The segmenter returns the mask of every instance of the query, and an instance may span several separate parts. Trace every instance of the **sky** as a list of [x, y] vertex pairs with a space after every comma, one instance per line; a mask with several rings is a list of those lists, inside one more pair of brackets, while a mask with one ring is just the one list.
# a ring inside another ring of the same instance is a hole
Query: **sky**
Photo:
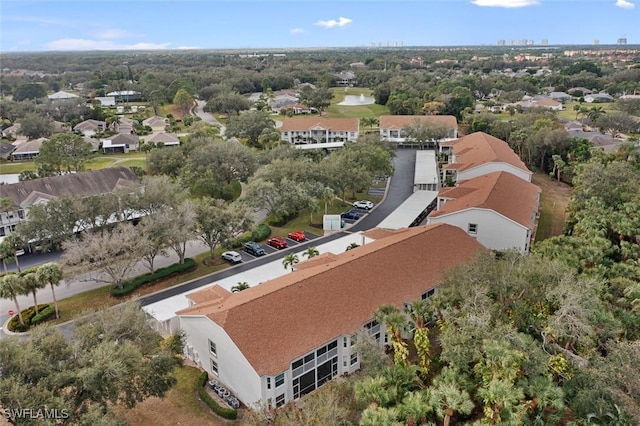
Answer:
[[177, 49], [236, 49], [389, 46], [445, 46], [496, 45], [498, 40], [533, 40], [536, 46], [546, 39], [550, 45], [565, 44], [590, 44], [596, 39], [602, 44], [615, 44], [619, 38], [626, 37], [629, 44], [640, 44], [640, 0], [348, 0], [336, 1], [314, 0], [108, 0], [84, 0], [66, 1], [44, 0], [1, 0], [0, 5], [0, 52]]

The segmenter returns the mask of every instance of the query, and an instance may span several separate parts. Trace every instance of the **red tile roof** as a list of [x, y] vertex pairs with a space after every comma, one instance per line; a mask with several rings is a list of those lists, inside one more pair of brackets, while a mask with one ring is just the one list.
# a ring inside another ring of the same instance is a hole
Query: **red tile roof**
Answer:
[[476, 132], [458, 139], [440, 144], [443, 146], [452, 146], [454, 155], [456, 156], [456, 163], [450, 167], [462, 171], [479, 166], [490, 162], [499, 163], [507, 163], [524, 171], [530, 172], [526, 166], [518, 156], [509, 146], [507, 143], [495, 137], [482, 132]]
[[354, 132], [359, 130], [359, 119], [355, 118], [339, 118], [319, 117], [316, 116], [312, 117], [286, 118], [284, 121], [280, 131], [307, 131], [315, 127], [318, 127], [332, 131], [347, 131]]
[[456, 129], [458, 128], [456, 117], [451, 115], [383, 115], [379, 117], [379, 128], [384, 129], [401, 129], [406, 126], [414, 125], [417, 121], [421, 123], [435, 123], [443, 125], [449, 128]]
[[320, 345], [342, 335], [352, 334], [363, 327], [380, 305], [387, 303], [400, 304], [418, 299], [421, 294], [437, 285], [442, 272], [462, 262], [470, 260], [483, 247], [459, 228], [443, 224], [438, 224], [401, 231], [341, 254], [325, 263], [291, 273], [232, 295], [224, 302], [205, 302], [178, 312], [182, 316], [206, 316], [222, 327], [241, 351], [259, 375], [275, 375], [289, 368], [290, 362]]
[[490, 209], [518, 223], [527, 228], [531, 226], [532, 214], [538, 210], [539, 196], [541, 191], [539, 187], [522, 179], [510, 173], [501, 171], [480, 176], [460, 183], [455, 187], [441, 189], [439, 197], [453, 198], [443, 205], [440, 209], [431, 213], [429, 217], [434, 218], [473, 208]]

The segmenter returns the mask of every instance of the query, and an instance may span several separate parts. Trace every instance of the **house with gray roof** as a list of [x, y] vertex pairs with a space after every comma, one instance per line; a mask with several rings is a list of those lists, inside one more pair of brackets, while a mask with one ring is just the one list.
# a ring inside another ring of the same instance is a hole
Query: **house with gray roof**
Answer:
[[75, 132], [80, 133], [84, 136], [88, 136], [89, 137], [95, 135], [95, 134], [104, 132], [106, 129], [106, 122], [92, 119], [89, 119], [77, 124], [73, 129]]
[[612, 101], [613, 97], [607, 93], [601, 92], [599, 93], [593, 93], [584, 97], [585, 102], [590, 103], [608, 103]]
[[38, 179], [29, 180], [17, 183], [2, 186], [2, 196], [9, 199], [12, 204], [11, 210], [6, 212], [0, 212], [0, 241], [7, 235], [14, 231], [17, 224], [27, 220], [30, 207], [35, 204], [45, 204], [52, 200], [65, 197], [87, 197], [110, 193], [122, 188], [135, 188], [140, 184], [137, 175], [127, 167], [114, 167], [99, 170], [68, 174]]
[[79, 98], [79, 96], [75, 94], [63, 91], [59, 91], [47, 96], [49, 100], [53, 101], [66, 100], [72, 99]]
[[31, 160], [38, 156], [41, 146], [44, 141], [49, 140], [46, 138], [41, 138], [33, 140], [29, 140], [18, 145], [16, 149], [12, 152], [12, 157], [14, 161], [22, 161]]
[[139, 142], [139, 137], [135, 135], [129, 134], [118, 134], [111, 137], [102, 140], [102, 149], [105, 154], [112, 153], [127, 153], [131, 150], [138, 150]]
[[151, 135], [145, 138], [145, 143], [153, 143], [157, 145], [160, 144], [165, 147], [172, 146], [180, 146], [180, 141], [178, 136], [172, 133], [158, 132]]
[[4, 142], [0, 142], [0, 158], [4, 159], [8, 159], [11, 154], [16, 148], [17, 147], [12, 144]]

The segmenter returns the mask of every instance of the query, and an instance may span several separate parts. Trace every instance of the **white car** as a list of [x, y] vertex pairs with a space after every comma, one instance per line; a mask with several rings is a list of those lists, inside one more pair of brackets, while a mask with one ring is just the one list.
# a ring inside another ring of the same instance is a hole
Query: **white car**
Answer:
[[242, 262], [242, 258], [240, 254], [238, 252], [234, 251], [227, 251], [222, 253], [221, 258], [232, 263], [238, 263]]
[[372, 209], [374, 205], [371, 201], [366, 200], [362, 200], [354, 203], [353, 206], [357, 208], [368, 210]]

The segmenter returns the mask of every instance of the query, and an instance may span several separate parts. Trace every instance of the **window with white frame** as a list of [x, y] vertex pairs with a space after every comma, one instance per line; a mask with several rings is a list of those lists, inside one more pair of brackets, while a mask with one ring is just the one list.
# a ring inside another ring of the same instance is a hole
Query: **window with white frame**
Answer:
[[280, 406], [284, 405], [285, 401], [285, 394], [281, 394], [276, 397], [275, 402], [276, 407], [280, 407]]
[[281, 373], [275, 377], [275, 386], [276, 388], [284, 384], [284, 373]]
[[208, 339], [209, 346], [209, 350], [212, 355], [217, 356], [217, 348], [215, 343], [210, 339]]
[[271, 389], [271, 379], [272, 378], [268, 377], [266, 379], [266, 385], [267, 389]]
[[210, 364], [212, 373], [216, 375], [218, 375], [218, 364], [214, 359], [210, 359]]
[[468, 233], [471, 234], [477, 234], [478, 229], [478, 225], [474, 223], [469, 223], [468, 226]]

